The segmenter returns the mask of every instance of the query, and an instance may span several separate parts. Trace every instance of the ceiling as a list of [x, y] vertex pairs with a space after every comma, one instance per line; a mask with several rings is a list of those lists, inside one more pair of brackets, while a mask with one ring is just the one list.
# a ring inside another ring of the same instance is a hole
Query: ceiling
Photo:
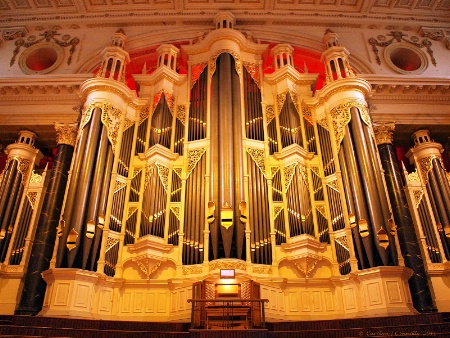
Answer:
[[209, 18], [220, 10], [230, 10], [236, 15], [238, 24], [245, 24], [247, 20], [256, 20], [260, 22], [285, 23], [291, 20], [326, 21], [346, 22], [363, 18], [367, 22], [381, 22], [386, 20], [390, 21], [410, 23], [419, 22], [434, 25], [447, 25], [450, 17], [450, 0], [264, 0], [260, 1], [252, 0], [0, 0], [0, 26], [17, 25], [25, 23], [39, 22], [43, 20], [74, 21], [81, 23], [93, 20], [125, 21], [129, 22], [143, 20], [148, 20], [150, 14], [154, 25], [155, 21], [167, 24], [177, 24], [199, 22], [203, 19], [210, 24]]

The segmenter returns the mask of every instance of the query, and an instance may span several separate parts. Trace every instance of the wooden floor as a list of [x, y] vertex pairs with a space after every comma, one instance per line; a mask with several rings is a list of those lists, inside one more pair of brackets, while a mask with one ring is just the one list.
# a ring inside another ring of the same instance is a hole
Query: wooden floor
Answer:
[[450, 313], [435, 313], [404, 316], [400, 316], [338, 320], [308, 321], [294, 322], [268, 322], [265, 329], [234, 329], [230, 330], [222, 329], [218, 330], [190, 329], [190, 323], [171, 323], [110, 321], [41, 317], [19, 316], [0, 316], [0, 337], [45, 337], [120, 338], [124, 337], [169, 338], [297, 338], [306, 337], [310, 338], [371, 337], [450, 337]]

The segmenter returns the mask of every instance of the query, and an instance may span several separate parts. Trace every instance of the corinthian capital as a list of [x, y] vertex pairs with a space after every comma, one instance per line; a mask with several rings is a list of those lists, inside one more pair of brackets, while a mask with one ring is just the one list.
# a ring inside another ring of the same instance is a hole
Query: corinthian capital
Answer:
[[77, 123], [65, 124], [59, 123], [55, 123], [55, 128], [57, 135], [56, 137], [57, 141], [57, 145], [61, 144], [65, 144], [73, 146], [75, 146], [78, 127], [77, 129]]
[[384, 123], [374, 123], [373, 128], [374, 126], [374, 131], [376, 139], [377, 145], [388, 143], [393, 143], [393, 133], [395, 129], [395, 123], [393, 122], [386, 122]]

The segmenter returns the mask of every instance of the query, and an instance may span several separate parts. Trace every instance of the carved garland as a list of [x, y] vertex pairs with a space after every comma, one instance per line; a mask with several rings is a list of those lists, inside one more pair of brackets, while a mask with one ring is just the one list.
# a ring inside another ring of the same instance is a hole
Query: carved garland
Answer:
[[[427, 38], [423, 39], [419, 43], [419, 38], [414, 36], [409, 39], [404, 38], [409, 35], [399, 31], [392, 31], [384, 36], [382, 35], [378, 36], [378, 40], [374, 38], [369, 38], [369, 44], [372, 45], [372, 49], [375, 54], [377, 63], [380, 65], [381, 64], [381, 60], [379, 55], [377, 46], [380, 47], [386, 47], [392, 44], [394, 41], [399, 42], [405, 42], [410, 44], [416, 47], [421, 48], [426, 47], [427, 51], [434, 66], [436, 66], [436, 61], [433, 55], [433, 52], [431, 48], [432, 44]], [[391, 36], [392, 38], [386, 41], [386, 36]]]
[[73, 37], [75, 38], [70, 39], [70, 35], [66, 34], [62, 36], [62, 40], [57, 39], [55, 36], [62, 35], [55, 30], [48, 30], [43, 33], [39, 34], [43, 38], [36, 39], [36, 36], [31, 36], [27, 39], [33, 39], [33, 41], [26, 42], [21, 38], [25, 35], [21, 34], [19, 39], [15, 41], [16, 48], [14, 49], [12, 59], [11, 57], [10, 66], [12, 66], [15, 62], [16, 57], [20, 50], [22, 46], [26, 48], [30, 47], [37, 44], [41, 42], [53, 42], [62, 47], [66, 47], [71, 46], [69, 52], [69, 56], [67, 62], [68, 65], [70, 65], [72, 60], [72, 56], [75, 50], [75, 46], [80, 42], [79, 38]]

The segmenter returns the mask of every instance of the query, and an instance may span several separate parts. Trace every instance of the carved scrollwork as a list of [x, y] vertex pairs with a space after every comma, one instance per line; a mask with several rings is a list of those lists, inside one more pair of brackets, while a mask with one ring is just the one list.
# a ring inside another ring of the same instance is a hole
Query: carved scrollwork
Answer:
[[296, 162], [292, 164], [285, 167], [284, 166], [285, 185], [285, 191], [287, 192], [289, 188], [295, 173], [295, 169], [296, 169], [298, 163]]
[[206, 149], [204, 148], [200, 148], [196, 149], [190, 150], [188, 152], [188, 170], [187, 177], [189, 176], [192, 171], [195, 167], [198, 162], [206, 151]]
[[34, 172], [34, 170], [32, 170], [31, 176], [29, 182], [30, 183], [42, 183], [43, 179], [43, 176], [39, 174]]
[[264, 176], [265, 176], [265, 166], [264, 151], [263, 149], [247, 148], [247, 151], [250, 155], [252, 159], [261, 171]]
[[178, 105], [177, 108], [177, 116], [176, 116], [184, 126], [186, 123], [186, 106], [184, 105]]
[[274, 106], [272, 105], [267, 105], [265, 110], [267, 125], [272, 121], [275, 116]]
[[33, 210], [35, 209], [38, 193], [36, 192], [28, 192], [27, 195], [27, 197], [31, 206]]
[[260, 87], [259, 78], [259, 65], [254, 63], [244, 62], [243, 61], [243, 65], [251, 76], [253, 80], [254, 80], [258, 87]]
[[168, 185], [168, 180], [169, 172], [169, 168], [166, 167], [158, 163], [156, 165], [158, 169], [158, 173], [165, 190], [167, 193]]
[[203, 273], [203, 269], [202, 266], [183, 266], [183, 275], [188, 275], [199, 274]]

